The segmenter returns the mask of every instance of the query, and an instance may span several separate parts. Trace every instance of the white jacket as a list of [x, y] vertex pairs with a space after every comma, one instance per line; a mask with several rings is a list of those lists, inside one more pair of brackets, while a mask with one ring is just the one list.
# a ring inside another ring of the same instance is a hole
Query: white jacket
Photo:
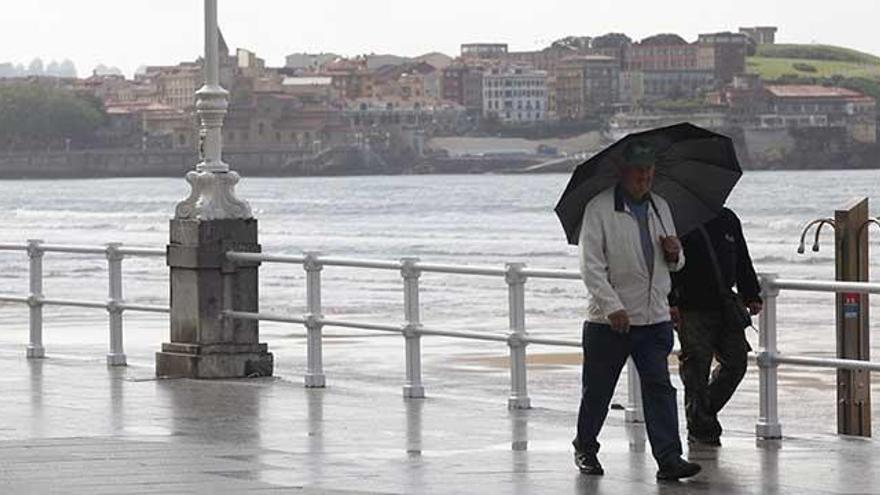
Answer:
[[684, 253], [680, 255], [677, 263], [666, 263], [659, 239], [661, 235], [676, 235], [673, 219], [667, 201], [653, 193], [650, 197], [657, 209], [649, 205], [648, 216], [649, 229], [654, 243], [654, 272], [649, 274], [641, 245], [640, 234], [636, 218], [627, 205], [619, 188], [612, 187], [593, 198], [586, 206], [579, 239], [580, 265], [581, 274], [590, 296], [587, 319], [591, 322], [608, 324], [607, 316], [619, 310], [626, 310], [631, 325], [648, 325], [669, 321], [668, 295], [671, 289], [670, 271], [677, 271], [684, 267]]

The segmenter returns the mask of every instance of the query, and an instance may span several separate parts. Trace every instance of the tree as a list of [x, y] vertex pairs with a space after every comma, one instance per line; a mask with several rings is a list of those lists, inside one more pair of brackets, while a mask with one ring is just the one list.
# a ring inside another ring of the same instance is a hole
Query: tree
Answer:
[[680, 36], [676, 34], [657, 34], [641, 40], [640, 44], [644, 45], [655, 46], [685, 45], [689, 43]]
[[16, 71], [16, 67], [11, 63], [0, 63], [0, 78], [10, 78], [15, 77], [18, 75]]
[[621, 33], [607, 33], [607, 34], [594, 38], [593, 38], [591, 43], [592, 47], [597, 49], [614, 48], [620, 48], [632, 44], [632, 39], [625, 34]]
[[44, 75], [44, 68], [42, 60], [40, 58], [36, 58], [31, 61], [28, 67], [27, 72], [28, 75]]
[[103, 109], [95, 98], [80, 97], [69, 91], [32, 84], [20, 84], [0, 87], [0, 149], [13, 150], [40, 150], [50, 148], [62, 149], [67, 138], [80, 145], [88, 144], [94, 140], [96, 131], [106, 118]]
[[58, 63], [54, 59], [45, 67], [45, 75], [54, 77], [58, 77], [60, 68]]
[[568, 36], [555, 41], [551, 44], [551, 48], [564, 49], [568, 49], [574, 51], [583, 51], [590, 47], [591, 37], [585, 36]]
[[70, 59], [66, 59], [61, 62], [59, 69], [59, 76], [66, 78], [77, 78], [78, 74], [75, 65]]

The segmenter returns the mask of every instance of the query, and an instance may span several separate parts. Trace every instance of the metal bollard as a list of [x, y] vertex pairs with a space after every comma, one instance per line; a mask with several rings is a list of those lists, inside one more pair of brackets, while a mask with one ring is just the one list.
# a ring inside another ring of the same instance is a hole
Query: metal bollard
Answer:
[[123, 347], [123, 310], [122, 261], [124, 256], [120, 251], [122, 244], [117, 242], [106, 243], [106, 256], [108, 263], [108, 269], [109, 285], [107, 307], [109, 321], [110, 347], [107, 356], [107, 365], [112, 366], [126, 366], [126, 357]]
[[43, 251], [41, 245], [44, 241], [37, 239], [29, 239], [27, 243], [27, 252], [29, 259], [29, 295], [28, 299], [29, 311], [29, 341], [26, 352], [27, 358], [43, 358], [45, 354], [42, 338], [42, 317], [43, 297], [42, 286], [43, 272], [42, 267]]
[[627, 385], [628, 399], [625, 411], [625, 422], [632, 423], [645, 423], [641, 389], [641, 385], [637, 369], [633, 360], [630, 357], [627, 361]]
[[761, 439], [781, 439], [781, 425], [778, 419], [778, 394], [777, 389], [778, 379], [777, 372], [778, 364], [775, 359], [777, 355], [777, 298], [780, 290], [774, 285], [778, 274], [761, 274], [762, 295], [764, 302], [763, 310], [759, 318], [760, 333], [757, 360], [759, 368], [759, 416], [756, 426], [756, 436]]
[[510, 332], [508, 336], [508, 343], [510, 351], [511, 394], [508, 401], [508, 409], [530, 409], [530, 404], [527, 389], [526, 351], [527, 341], [523, 340], [527, 335], [525, 321], [524, 287], [527, 277], [521, 273], [525, 267], [525, 263], [508, 263], [505, 279], [508, 285], [509, 305], [509, 322]]
[[421, 272], [416, 266], [418, 258], [409, 257], [401, 259], [401, 273], [404, 283], [404, 309], [406, 322], [403, 333], [405, 338], [406, 356], [406, 382], [403, 388], [403, 397], [408, 398], [425, 398], [421, 377], [421, 360], [420, 331], [421, 327], [419, 305], [419, 279]]
[[325, 388], [325, 376], [323, 370], [322, 345], [322, 328], [321, 277], [322, 265], [319, 259], [320, 253], [316, 252], [306, 252], [303, 266], [306, 272], [306, 287], [307, 311], [305, 327], [307, 331], [307, 369], [305, 377], [305, 387], [310, 388]]

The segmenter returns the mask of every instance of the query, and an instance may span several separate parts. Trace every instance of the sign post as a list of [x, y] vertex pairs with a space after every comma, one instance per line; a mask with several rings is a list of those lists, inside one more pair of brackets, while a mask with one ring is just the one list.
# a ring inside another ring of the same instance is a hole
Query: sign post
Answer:
[[[867, 230], [863, 227], [868, 220], [868, 198], [855, 200], [841, 209], [835, 211], [836, 241], [836, 281], [868, 281], [869, 273]], [[865, 370], [837, 370], [837, 392], [838, 434], [871, 437], [871, 416], [870, 373]], [[867, 294], [843, 293], [836, 295], [837, 358], [869, 360], [870, 354], [869, 325], [869, 303]]]

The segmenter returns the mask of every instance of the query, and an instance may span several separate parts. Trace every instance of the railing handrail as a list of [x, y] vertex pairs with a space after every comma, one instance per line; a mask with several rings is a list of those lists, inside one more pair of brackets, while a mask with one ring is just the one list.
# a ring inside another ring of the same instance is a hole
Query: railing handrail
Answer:
[[816, 292], [843, 293], [880, 294], [880, 283], [872, 282], [854, 282], [815, 280], [775, 279], [769, 285], [774, 288], [782, 290]]
[[[870, 282], [845, 282], [826, 280], [774, 279], [768, 282], [770, 287], [782, 290], [841, 293], [846, 292], [880, 294], [880, 283]], [[495, 266], [429, 263], [417, 261], [411, 265], [417, 271], [466, 275], [495, 276], [502, 277], [508, 274], [509, 269]], [[399, 270], [403, 268], [403, 261], [392, 261], [312, 255], [312, 261], [323, 266], [330, 266], [390, 270]], [[231, 261], [274, 262], [292, 264], [305, 264], [308, 260], [308, 256], [275, 255], [263, 253], [228, 251], [227, 256]], [[581, 280], [582, 274], [577, 270], [532, 268], [524, 268], [519, 272], [523, 276], [530, 278], [565, 280]]]
[[[56, 244], [40, 243], [39, 249], [44, 252], [53, 252], [75, 254], [91, 254], [102, 255], [108, 253], [108, 246], [98, 246], [67, 244]], [[146, 257], [160, 257], [166, 255], [166, 250], [162, 249], [143, 247], [125, 247], [121, 246], [115, 250], [120, 254], [125, 256]], [[16, 244], [14, 243], [0, 243], [0, 251], [26, 251], [30, 248], [27, 243]]]
[[24, 244], [0, 243], [0, 251], [26, 251], [29, 245]]

